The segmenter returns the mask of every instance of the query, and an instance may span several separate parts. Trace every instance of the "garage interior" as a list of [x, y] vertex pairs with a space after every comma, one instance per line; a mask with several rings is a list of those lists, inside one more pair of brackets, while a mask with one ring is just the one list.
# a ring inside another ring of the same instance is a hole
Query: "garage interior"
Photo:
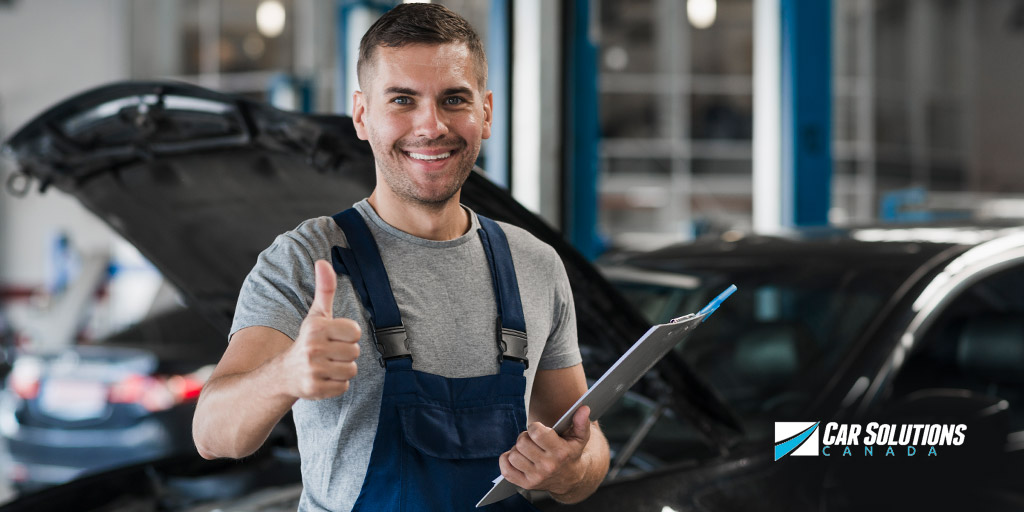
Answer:
[[[542, 219], [597, 268], [678, 244], [719, 243], [838, 230], [861, 240], [981, 245], [1024, 224], [1024, 58], [1024, 0], [435, 0], [468, 18], [483, 39], [489, 62], [488, 88], [494, 91], [494, 128], [477, 161], [485, 177]], [[118, 81], [174, 80], [264, 103], [291, 113], [348, 115], [352, 108], [358, 40], [373, 21], [398, 1], [379, 0], [0, 0], [0, 141], [6, 141], [39, 114], [71, 96]], [[57, 351], [111, 337], [158, 313], [182, 307], [188, 301], [138, 249], [74, 199], [23, 175], [17, 156], [8, 148], [0, 161], [0, 336], [5, 374], [22, 354]], [[951, 317], [921, 317], [920, 333], [941, 325], [951, 333], [929, 344], [922, 356], [972, 376], [1014, 373], [998, 359], [1024, 355], [1024, 327], [1012, 317], [1024, 301], [1014, 297], [983, 313], [993, 322], [980, 326], [969, 301], [950, 290]], [[669, 293], [643, 299], [635, 286], [621, 290], [654, 323], [691, 297]], [[694, 287], [666, 265], [662, 277], [612, 267], [606, 276]], [[0, 500], [17, 498], [17, 465], [4, 453], [0, 463]], [[979, 297], [1011, 297], [1023, 274], [1017, 270], [976, 291]], [[909, 365], [895, 385], [917, 390], [915, 383], [938, 379], [936, 371]], [[1014, 376], [963, 386], [1000, 396]], [[943, 311], [945, 298], [928, 304], [924, 293], [913, 311]], [[994, 329], [1008, 342], [988, 349], [982, 333]], [[769, 286], [756, 296], [768, 305], [780, 293]], [[682, 252], [697, 260], [711, 258], [697, 249]], [[772, 358], [772, 347], [749, 356]], [[851, 386], [875, 390], [854, 377]]]

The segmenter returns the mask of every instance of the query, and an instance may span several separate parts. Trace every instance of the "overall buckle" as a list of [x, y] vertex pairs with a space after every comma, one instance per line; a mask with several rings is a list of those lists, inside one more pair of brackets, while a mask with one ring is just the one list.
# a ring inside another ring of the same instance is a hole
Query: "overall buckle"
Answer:
[[528, 342], [527, 333], [520, 331], [501, 327], [501, 319], [499, 316], [496, 328], [499, 348], [501, 352], [499, 356], [499, 362], [506, 360], [516, 361], [522, 363], [527, 368], [529, 367], [528, 352]]
[[374, 344], [379, 353], [378, 362], [383, 368], [386, 361], [403, 358], [411, 358], [411, 351], [409, 350], [408, 337], [403, 324], [398, 326], [379, 329], [373, 328], [373, 332]]

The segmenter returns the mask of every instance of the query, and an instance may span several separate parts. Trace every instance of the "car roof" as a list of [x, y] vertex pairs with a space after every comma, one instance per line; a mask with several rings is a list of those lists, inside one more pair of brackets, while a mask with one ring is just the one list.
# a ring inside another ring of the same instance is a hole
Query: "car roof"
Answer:
[[718, 237], [706, 237], [691, 242], [674, 244], [660, 249], [644, 252], [626, 252], [607, 257], [602, 263], [612, 266], [622, 265], [644, 269], [668, 272], [680, 272], [692, 268], [782, 267], [824, 263], [851, 267], [884, 266], [891, 268], [904, 268], [909, 272], [939, 256], [948, 260], [979, 244], [1011, 234], [1024, 232], [1024, 228], [1012, 221], [994, 221], [956, 224], [880, 225], [840, 228], [816, 228], [797, 230], [772, 236], [731, 233]]

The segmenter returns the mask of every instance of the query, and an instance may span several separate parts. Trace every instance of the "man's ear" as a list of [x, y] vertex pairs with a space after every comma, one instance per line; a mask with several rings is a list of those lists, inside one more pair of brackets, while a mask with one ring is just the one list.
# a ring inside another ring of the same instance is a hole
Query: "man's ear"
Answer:
[[483, 107], [484, 109], [483, 128], [482, 139], [489, 139], [491, 135], [491, 127], [493, 120], [493, 91], [487, 90], [484, 95]]
[[356, 90], [353, 95], [353, 108], [352, 121], [358, 137], [361, 140], [368, 140], [368, 133], [365, 124], [364, 116], [366, 115], [366, 98], [362, 91]]

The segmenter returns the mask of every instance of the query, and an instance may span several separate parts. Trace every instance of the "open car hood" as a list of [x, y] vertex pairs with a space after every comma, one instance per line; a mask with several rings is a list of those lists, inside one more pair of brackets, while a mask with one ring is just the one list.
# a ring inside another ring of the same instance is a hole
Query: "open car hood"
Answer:
[[[308, 218], [337, 213], [370, 194], [375, 182], [373, 157], [369, 145], [357, 138], [350, 117], [300, 114], [277, 110], [264, 104], [178, 82], [122, 82], [94, 89], [71, 98], [46, 111], [13, 135], [5, 144], [17, 159], [21, 172], [38, 183], [40, 192], [52, 186], [72, 195], [134, 245], [185, 295], [187, 302], [227, 337], [240, 285], [260, 254], [278, 235]], [[523, 227], [557, 250], [564, 262], [575, 297], [581, 347], [588, 351], [588, 374], [599, 375], [650, 326], [603, 277], [554, 230], [479, 173], [472, 173], [462, 192], [462, 202], [482, 215]], [[676, 409], [714, 438], [714, 424], [738, 426], [714, 395], [696, 379], [683, 362], [671, 355], [659, 364], [660, 379], [670, 385], [681, 402]]]

